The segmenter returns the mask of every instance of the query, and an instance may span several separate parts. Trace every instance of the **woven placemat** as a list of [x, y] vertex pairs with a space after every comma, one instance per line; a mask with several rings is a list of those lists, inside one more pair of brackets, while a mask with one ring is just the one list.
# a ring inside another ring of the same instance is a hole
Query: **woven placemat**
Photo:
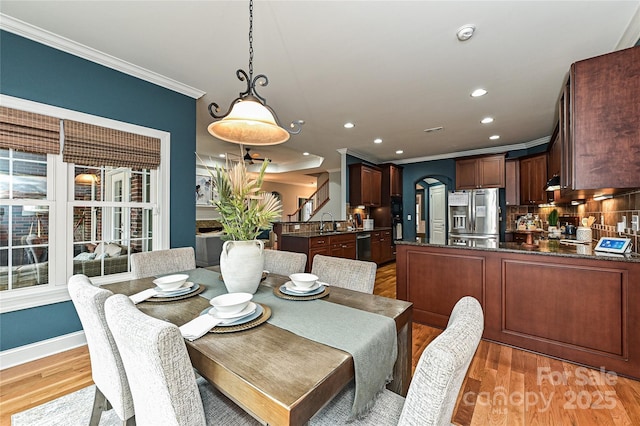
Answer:
[[330, 291], [329, 286], [324, 285], [325, 288], [323, 292], [317, 294], [305, 296], [303, 295], [297, 296], [291, 295], [284, 293], [280, 290], [280, 286], [274, 287], [273, 292], [275, 296], [283, 299], [301, 301], [313, 300], [322, 298], [328, 295]]
[[270, 318], [271, 314], [271, 308], [268, 306], [263, 304], [259, 304], [263, 309], [262, 314], [257, 318], [246, 323], [233, 326], [216, 326], [208, 332], [213, 333], [228, 333], [242, 331], [250, 329], [260, 325], [265, 322]]
[[148, 302], [170, 302], [188, 298], [197, 295], [201, 293], [205, 290], [206, 286], [199, 284], [198, 288], [194, 291], [189, 293], [173, 297], [152, 297], [144, 301]]

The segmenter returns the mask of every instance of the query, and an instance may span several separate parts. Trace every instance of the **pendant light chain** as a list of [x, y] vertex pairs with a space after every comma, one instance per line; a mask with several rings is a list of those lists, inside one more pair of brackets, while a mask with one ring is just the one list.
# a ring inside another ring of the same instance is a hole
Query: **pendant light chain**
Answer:
[[249, 81], [252, 81], [253, 71], [253, 14], [253, 0], [250, 0], [249, 5], [250, 20], [249, 31]]

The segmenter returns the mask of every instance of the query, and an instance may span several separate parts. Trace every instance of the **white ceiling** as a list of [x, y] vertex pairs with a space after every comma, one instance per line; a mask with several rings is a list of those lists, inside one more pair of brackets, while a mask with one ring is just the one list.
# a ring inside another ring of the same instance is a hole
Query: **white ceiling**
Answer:
[[[284, 146], [254, 147], [253, 151], [273, 159], [273, 166], [283, 171], [304, 167], [307, 173], [339, 168], [341, 147], [372, 161], [404, 163], [462, 153], [489, 151], [506, 146], [531, 146], [547, 140], [555, 125], [556, 103], [571, 63], [633, 45], [640, 37], [640, 1], [257, 1], [254, 7], [254, 74], [267, 74], [270, 84], [259, 91], [284, 123], [299, 119], [306, 121], [301, 134], [292, 137]], [[119, 59], [207, 93], [197, 101], [197, 151], [205, 156], [228, 152], [240, 153], [237, 145], [217, 140], [205, 130], [212, 120], [206, 108], [213, 100], [225, 108], [246, 86], [235, 77], [237, 68], [248, 71], [248, 1], [1, 1], [0, 12]], [[473, 39], [459, 43], [454, 33], [463, 24], [474, 24], [477, 29]], [[480, 86], [489, 90], [483, 98], [470, 98], [469, 93]], [[485, 115], [496, 118], [492, 124], [479, 124]], [[424, 129], [443, 126], [441, 132], [425, 133]], [[357, 125], [349, 131], [342, 127], [347, 120]], [[496, 142], [487, 138], [495, 133], [501, 136]], [[384, 139], [381, 145], [372, 142], [377, 137]], [[321, 167], [317, 157], [325, 157]], [[301, 157], [305, 151], [313, 155]]]

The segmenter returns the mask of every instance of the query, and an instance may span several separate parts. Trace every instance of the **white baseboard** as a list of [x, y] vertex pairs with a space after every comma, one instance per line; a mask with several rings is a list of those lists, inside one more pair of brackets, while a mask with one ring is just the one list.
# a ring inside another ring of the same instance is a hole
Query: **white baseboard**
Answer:
[[5, 369], [49, 356], [87, 344], [84, 331], [79, 331], [58, 337], [11, 349], [0, 352], [0, 369]]

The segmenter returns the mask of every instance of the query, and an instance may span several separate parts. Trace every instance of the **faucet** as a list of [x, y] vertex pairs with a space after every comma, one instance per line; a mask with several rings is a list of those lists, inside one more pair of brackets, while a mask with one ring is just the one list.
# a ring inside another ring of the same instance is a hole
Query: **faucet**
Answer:
[[331, 213], [329, 212], [324, 212], [321, 217], [320, 226], [320, 232], [324, 232], [324, 227], [325, 225], [324, 220], [324, 216], [328, 214], [330, 216], [332, 224], [332, 230], [335, 230], [335, 222], [333, 217]]

